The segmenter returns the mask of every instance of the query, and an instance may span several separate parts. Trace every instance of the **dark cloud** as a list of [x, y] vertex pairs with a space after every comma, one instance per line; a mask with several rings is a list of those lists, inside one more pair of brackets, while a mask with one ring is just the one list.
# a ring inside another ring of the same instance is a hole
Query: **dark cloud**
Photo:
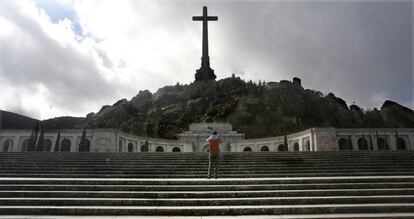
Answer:
[[212, 10], [216, 8], [215, 13], [220, 15], [221, 19], [214, 36], [218, 38], [223, 37], [220, 41], [220, 50], [226, 52], [219, 58], [226, 59], [227, 63], [233, 64], [235, 69], [246, 63], [256, 63], [257, 76], [250, 73], [249, 78], [272, 80], [289, 79], [295, 76], [301, 77], [306, 87], [338, 94], [350, 102], [354, 101], [366, 108], [379, 107], [379, 102], [371, 98], [380, 93], [386, 98], [391, 98], [401, 103], [408, 103], [413, 104], [412, 31], [413, 20], [412, 9], [412, 2], [407, 1], [393, 2], [360, 2], [356, 1], [330, 2], [325, 1], [319, 2], [304, 1], [284, 2], [228, 2], [224, 4], [213, 2]]
[[[300, 77], [305, 87], [326, 92], [332, 92], [345, 99], [350, 105], [353, 101], [365, 108], [380, 107], [383, 101], [391, 99], [414, 109], [413, 70], [413, 1], [207, 1], [122, 1], [113, 6], [129, 3], [121, 7], [104, 7], [106, 2], [98, 2], [96, 7], [90, 2], [83, 9], [80, 4], [67, 10], [61, 8], [54, 12], [45, 1], [40, 1], [56, 26], [65, 18], [73, 18], [73, 41], [54, 37], [53, 30], [44, 28], [41, 21], [11, 1], [0, 8], [0, 18], [5, 19], [18, 29], [11, 34], [0, 34], [0, 85], [6, 85], [7, 94], [2, 94], [9, 102], [0, 104], [16, 111], [45, 116], [58, 113], [81, 115], [98, 110], [101, 105], [110, 104], [121, 98], [131, 98], [141, 89], [155, 90], [162, 86], [177, 83], [190, 83], [194, 78], [195, 70], [199, 68], [201, 52], [201, 23], [191, 21], [192, 16], [201, 15], [203, 5], [208, 5], [210, 15], [218, 15], [219, 21], [209, 23], [210, 57], [212, 66], [219, 78], [229, 77], [233, 72], [248, 80], [275, 81]], [[36, 93], [37, 97], [44, 95], [45, 106], [31, 109], [24, 103], [33, 98], [30, 93]], [[98, 10], [105, 10], [100, 13], [94, 14]], [[13, 94], [18, 100], [12, 101]], [[83, 32], [85, 36], [76, 36]]]

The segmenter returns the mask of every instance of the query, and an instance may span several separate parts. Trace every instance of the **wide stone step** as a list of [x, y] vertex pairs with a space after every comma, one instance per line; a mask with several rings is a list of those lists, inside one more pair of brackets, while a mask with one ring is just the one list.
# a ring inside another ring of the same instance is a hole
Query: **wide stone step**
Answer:
[[[85, 174], [91, 173], [92, 175], [99, 174], [151, 174], [155, 175], [160, 174], [200, 174], [205, 173], [209, 169], [206, 167], [202, 168], [191, 168], [193, 169], [178, 168], [148, 169], [139, 168], [133, 169], [121, 169], [123, 168], [109, 170], [90, 168], [84, 168], [80, 169], [76, 168], [66, 169], [40, 169], [36, 168], [12, 169], [0, 170], [0, 174], [3, 173], [41, 173], [45, 174], [50, 173], [72, 174], [73, 173], [80, 174], [84, 173]], [[304, 173], [337, 172], [347, 173], [358, 172], [414, 172], [414, 168], [408, 167], [404, 168], [400, 167], [375, 168], [368, 168], [359, 167], [342, 169], [340, 168], [295, 168], [273, 169], [247, 169], [227, 168], [223, 169], [219, 167], [219, 173], [224, 175], [232, 173], [235, 174], [277, 174], [290, 173], [294, 172], [299, 174]]]
[[164, 207], [158, 206], [0, 206], [0, 214], [14, 215], [18, 214], [23, 215], [35, 215], [33, 214], [54, 215], [270, 215], [293, 214], [310, 214], [355, 213], [374, 213], [405, 212], [414, 213], [414, 203], [375, 203], [373, 204], [346, 204], [302, 205], [261, 205], [260, 207], [253, 205], [242, 206], [238, 205], [234, 206], [230, 205], [224, 206], [168, 206]]
[[[284, 163], [261, 163], [254, 165], [243, 163], [238, 164], [236, 163], [225, 163], [219, 162], [220, 167], [229, 168], [245, 168], [249, 169], [254, 168], [305, 168], [318, 167], [325, 168], [358, 167], [413, 167], [414, 163], [412, 161], [405, 163], [388, 163], [384, 162], [376, 163], [335, 163], [337, 164], [329, 163], [294, 163], [290, 164]], [[129, 168], [140, 168], [157, 167], [162, 168], [167, 167], [164, 163], [144, 164], [100, 164], [85, 164], [75, 163], [71, 164], [55, 163], [18, 163], [14, 164], [8, 163], [10, 164], [1, 164], [2, 167], [7, 168], [32, 168], [36, 167], [53, 168], [65, 168], [88, 167], [101, 168], [106, 169]], [[191, 163], [178, 163], [176, 162], [169, 165], [168, 166], [179, 168], [197, 168], [204, 167], [209, 163], [199, 163], [195, 164]]]
[[[120, 160], [124, 159], [128, 160], [163, 159], [167, 159], [171, 160], [175, 159], [188, 160], [188, 159], [195, 160], [203, 160], [208, 158], [208, 152], [201, 155], [188, 154], [185, 156], [179, 153], [167, 154], [169, 153], [161, 153], [156, 156], [153, 156], [158, 153], [146, 153], [126, 154], [123, 156], [113, 153], [109, 154], [91, 153], [68, 153], [62, 154], [54, 152], [37, 152], [35, 153], [4, 153], [0, 154], [0, 160], [9, 159], [14, 159], [21, 160], [22, 158], [37, 159], [52, 159], [63, 158], [71, 160], [77, 159], [82, 160], [95, 159], [104, 160], [108, 159], [115, 160]], [[259, 158], [264, 159], [278, 159], [282, 160], [291, 159], [331, 159], [335, 158], [348, 159], [393, 159], [391, 158], [406, 159], [412, 156], [414, 153], [411, 151], [400, 152], [396, 151], [390, 151], [385, 154], [378, 155], [374, 152], [367, 153], [353, 152], [350, 154], [343, 154], [340, 152], [328, 154], [329, 153], [311, 152], [312, 153], [300, 152], [293, 153], [286, 155], [281, 152], [261, 153], [243, 153], [233, 154], [226, 152], [220, 154], [220, 157], [224, 159], [234, 160]]]
[[29, 198], [25, 197], [21, 198], [17, 197], [9, 198], [0, 198], [0, 205], [5, 206], [14, 206], [18, 205], [23, 206], [215, 206], [238, 205], [299, 205], [322, 204], [330, 203], [331, 204], [355, 204], [359, 203], [363, 204], [376, 203], [414, 203], [414, 195], [390, 195], [386, 196], [331, 196], [297, 197], [279, 197], [225, 198], [183, 198], [179, 199], [175, 198], [166, 199], [160, 198], [153, 199], [147, 198], [52, 198], [48, 197], [36, 198]]
[[4, 190], [0, 191], [0, 197], [61, 197], [84, 198], [163, 198], [231, 198], [254, 197], [284, 197], [307, 196], [361, 196], [384, 195], [414, 195], [414, 188], [385, 188], [381, 189], [375, 188], [377, 189], [331, 189], [287, 190], [272, 190], [234, 191], [85, 191], [87, 190], [79, 191], [61, 191], [57, 190], [51, 191], [48, 190], [44, 191], [28, 190], [24, 191]]
[[288, 184], [349, 184], [362, 183], [366, 184], [375, 183], [414, 183], [414, 176], [407, 176], [395, 175], [393, 176], [357, 176], [335, 177], [306, 177], [284, 178], [228, 178], [224, 179], [210, 180], [203, 178], [171, 179], [173, 178], [163, 179], [155, 179], [151, 178], [145, 179], [123, 178], [73, 178], [0, 178], [0, 184], [42, 184], [46, 185], [50, 184], [59, 185], [59, 184], [72, 185], [140, 185], [148, 186], [155, 185], [172, 185], [176, 186], [179, 185], [183, 186], [204, 185], [248, 185], [275, 184], [279, 185]]
[[[182, 179], [191, 178], [202, 178], [206, 177], [206, 172], [202, 173], [178, 174], [171, 173], [165, 174], [115, 174], [107, 173], [105, 174], [79, 173], [66, 174], [54, 173], [0, 173], [0, 177], [38, 177], [40, 178], [49, 177], [56, 178], [54, 177], [67, 178], [86, 178], [90, 177], [103, 178], [152, 178], [156, 179], [171, 178], [184, 178]], [[370, 171], [368, 172], [356, 171], [346, 173], [336, 172], [298, 173], [284, 173], [252, 174], [243, 174], [233, 173], [224, 175], [220, 173], [220, 178], [266, 178], [289, 177], [316, 177], [321, 176], [325, 177], [346, 176], [392, 176], [397, 175], [406, 176], [410, 176], [414, 175], [412, 171], [394, 172], [395, 171], [381, 172]]]
[[[291, 159], [268, 159], [258, 158], [254, 159], [250, 158], [236, 160], [221, 158], [220, 157], [219, 161], [224, 164], [239, 164], [264, 163], [275, 164], [316, 163], [323, 163], [321, 164], [332, 163], [336, 164], [343, 163], [379, 163], [383, 162], [390, 163], [412, 163], [412, 158], [402, 159], [398, 160], [394, 159], [357, 159], [359, 158], [351, 159], [340, 159], [342, 158], [334, 159], [335, 158], [315, 159], [310, 158], [298, 159], [293, 158]], [[44, 160], [39, 158], [40, 159], [23, 159], [19, 160], [9, 159], [5, 159], [0, 162], [0, 164], [7, 164], [30, 163], [49, 164], [53, 163], [70, 164], [130, 164], [132, 165], [141, 163], [146, 164], [150, 163], [151, 164], [159, 162], [164, 163], [184, 163], [188, 164], [192, 163], [197, 164], [209, 162], [207, 157], [202, 160], [179, 160], [177, 157], [175, 160], [171, 159], [151, 159], [117, 160], [110, 159], [110, 160], [102, 159], [104, 160], [96, 160], [92, 159], [84, 160], [56, 160], [48, 159]]]
[[257, 190], [287, 190], [310, 189], [363, 189], [367, 188], [371, 189], [376, 188], [414, 188], [414, 183], [403, 183], [399, 182], [395, 183], [383, 183], [372, 182], [368, 183], [330, 183], [308, 184], [269, 184], [223, 185], [83, 185], [61, 184], [56, 185], [48, 184], [2, 184], [0, 190], [14, 190], [18, 191], [31, 190], [39, 191], [43, 190], [45, 191], [49, 190], [74, 191], [149, 191], [243, 191], [250, 190], [248, 191]]

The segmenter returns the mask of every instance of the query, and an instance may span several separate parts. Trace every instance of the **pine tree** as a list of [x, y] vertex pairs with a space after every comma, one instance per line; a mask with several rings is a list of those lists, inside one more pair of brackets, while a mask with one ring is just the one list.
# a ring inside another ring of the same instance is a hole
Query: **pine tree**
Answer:
[[285, 131], [284, 138], [284, 146], [288, 151], [288, 144], [287, 135]]
[[400, 146], [399, 143], [398, 139], [399, 139], [398, 133], [395, 129], [395, 143], [397, 150], [403, 149], [398, 146]]
[[146, 139], [144, 144], [143, 144], [141, 152], [148, 152], [149, 150], [149, 143]]
[[39, 138], [39, 139], [36, 146], [36, 151], [43, 151], [44, 149], [44, 129], [42, 128]]
[[77, 151], [82, 152], [89, 152], [89, 147], [88, 142], [86, 138], [86, 129], [83, 130], [83, 131], [79, 145], [79, 150]]
[[56, 152], [60, 151], [60, 142], [61, 134], [59, 130], [58, 132], [55, 144], [54, 151]]
[[36, 146], [38, 138], [39, 123], [37, 122], [34, 130], [34, 134], [29, 141], [28, 151], [34, 151], [36, 150]]
[[373, 150], [373, 145], [371, 133], [370, 133], [369, 137], [370, 143], [370, 150]]
[[23, 151], [30, 151], [30, 146], [31, 148], [32, 143], [34, 140], [34, 134], [35, 130], [33, 128], [31, 135], [29, 139], [29, 141], [27, 145], [24, 145]]

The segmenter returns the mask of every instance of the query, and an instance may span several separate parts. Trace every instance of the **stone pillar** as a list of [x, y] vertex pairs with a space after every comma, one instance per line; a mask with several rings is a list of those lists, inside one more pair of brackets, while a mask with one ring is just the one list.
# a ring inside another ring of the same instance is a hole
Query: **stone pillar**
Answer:
[[353, 134], [351, 134], [352, 149], [354, 151], [359, 151], [357, 140], [357, 137]]
[[315, 133], [312, 129], [311, 133], [310, 144], [310, 151], [317, 151], [317, 149], [316, 140]]
[[276, 146], [274, 142], [273, 142], [269, 144], [269, 151], [272, 152], [277, 151]]
[[236, 152], [237, 148], [239, 144], [240, 143], [236, 143], [234, 142], [230, 144], [230, 152]]
[[77, 143], [76, 138], [76, 136], [72, 136], [72, 138], [67, 138], [71, 140], [71, 145], [70, 152], [76, 152]]
[[374, 151], [378, 151], [378, 145], [376, 135], [372, 135], [370, 132], [371, 140], [372, 138], [373, 149]]
[[78, 149], [80, 141], [80, 137], [78, 136], [74, 136], [74, 144], [71, 149], [71, 152], [78, 152]]
[[13, 143], [12, 147], [11, 152], [18, 152], [20, 140], [22, 137], [23, 136], [15, 136], [13, 139]]
[[386, 136], [388, 136], [390, 140], [390, 150], [397, 150], [396, 141], [396, 136], [393, 135], [395, 134], [392, 134], [386, 133]]
[[413, 136], [410, 132], [408, 135], [408, 141], [410, 142], [407, 142], [408, 146], [407, 144], [408, 150], [414, 150], [414, 134]]
[[183, 152], [193, 152], [192, 144], [190, 143], [184, 143], [183, 146], [184, 144]]

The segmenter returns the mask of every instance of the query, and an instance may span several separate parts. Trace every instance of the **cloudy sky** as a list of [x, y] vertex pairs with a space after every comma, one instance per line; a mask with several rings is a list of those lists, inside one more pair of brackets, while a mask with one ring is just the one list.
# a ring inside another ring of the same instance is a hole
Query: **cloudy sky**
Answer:
[[193, 82], [195, 70], [200, 67], [201, 45], [201, 23], [191, 21], [192, 16], [202, 14], [202, 5], [208, 5], [209, 14], [219, 16], [218, 22], [209, 22], [210, 57], [212, 67], [219, 79], [228, 77], [233, 73], [247, 80], [276, 81], [300, 77], [305, 88], [319, 90], [325, 93], [332, 92], [346, 100], [348, 104], [354, 102], [366, 109], [379, 108], [387, 98], [414, 109], [413, 42], [413, 1], [408, 1], [218, 1], [90, 0], [86, 1], [68, 0], [1, 0], [0, 15], [0, 109], [16, 112], [39, 119], [43, 119], [66, 115], [81, 116], [98, 111], [102, 105], [110, 105], [122, 98], [130, 99], [141, 90], [148, 89], [153, 92], [164, 85], [187, 84]]

